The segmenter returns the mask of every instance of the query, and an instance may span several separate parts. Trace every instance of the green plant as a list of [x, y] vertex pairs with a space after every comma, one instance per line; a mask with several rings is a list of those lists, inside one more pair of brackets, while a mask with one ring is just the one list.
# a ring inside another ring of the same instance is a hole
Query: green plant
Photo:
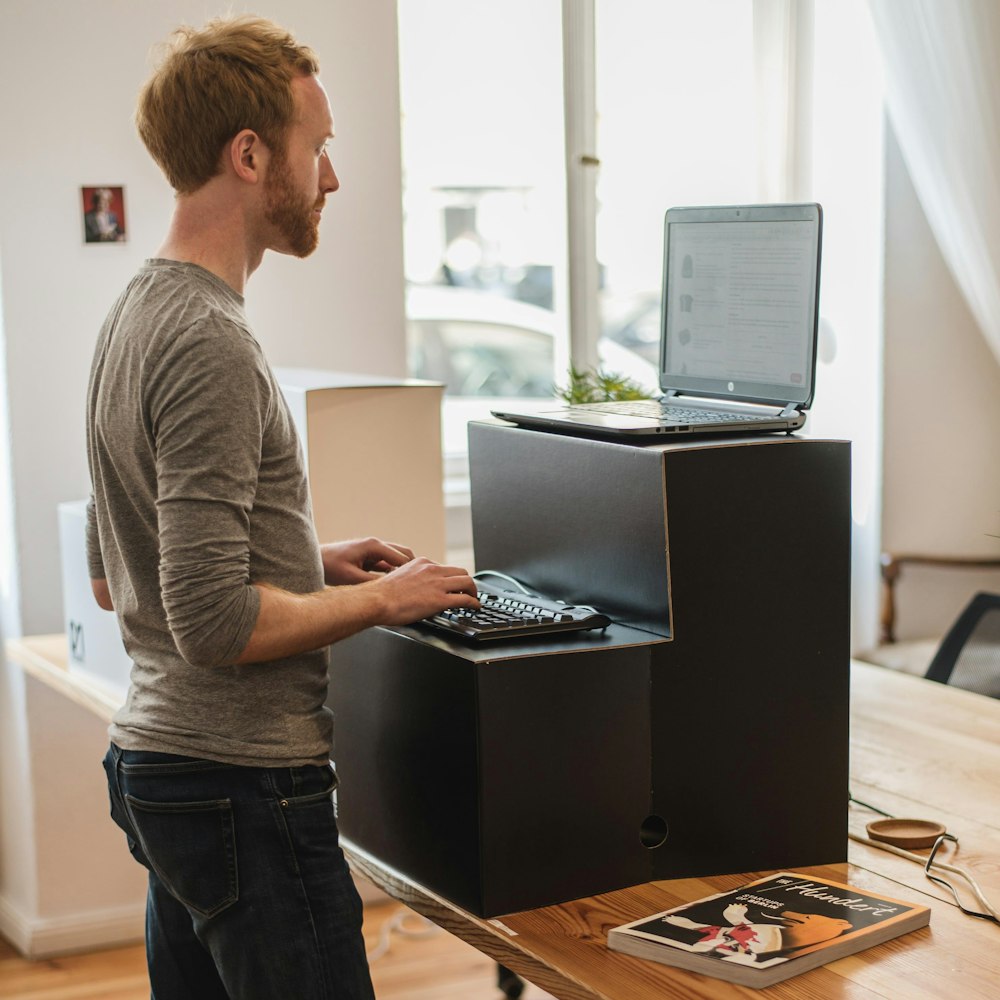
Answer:
[[643, 399], [650, 398], [651, 394], [636, 381], [620, 374], [597, 369], [580, 370], [570, 365], [568, 385], [555, 387], [557, 394], [561, 399], [570, 404]]

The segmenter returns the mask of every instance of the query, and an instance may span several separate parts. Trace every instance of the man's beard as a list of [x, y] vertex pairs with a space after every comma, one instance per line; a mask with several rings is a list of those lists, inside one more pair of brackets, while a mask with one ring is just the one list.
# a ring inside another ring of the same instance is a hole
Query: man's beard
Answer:
[[265, 183], [265, 219], [278, 229], [285, 243], [283, 251], [302, 258], [311, 254], [318, 246], [318, 217], [313, 214], [314, 210], [320, 203], [318, 199], [310, 199], [299, 194], [291, 183], [290, 172], [284, 157], [273, 158]]

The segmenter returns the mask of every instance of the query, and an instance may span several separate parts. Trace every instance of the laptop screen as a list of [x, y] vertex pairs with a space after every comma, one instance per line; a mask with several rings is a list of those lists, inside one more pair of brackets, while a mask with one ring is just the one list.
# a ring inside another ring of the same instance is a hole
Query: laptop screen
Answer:
[[674, 389], [689, 394], [807, 407], [812, 400], [815, 365], [822, 213], [819, 205], [813, 204], [670, 209], [666, 214], [665, 231], [660, 384], [663, 391]]

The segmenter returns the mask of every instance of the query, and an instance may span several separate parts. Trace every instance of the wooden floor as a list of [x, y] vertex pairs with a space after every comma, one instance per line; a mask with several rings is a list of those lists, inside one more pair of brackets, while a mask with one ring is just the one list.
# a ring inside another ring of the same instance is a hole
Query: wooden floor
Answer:
[[[495, 987], [496, 965], [470, 946], [427, 922], [402, 906], [389, 903], [366, 907], [364, 930], [377, 1000], [503, 1000], [503, 994]], [[140, 945], [35, 962], [22, 959], [7, 942], [0, 938], [0, 997], [4, 1000], [150, 1000], [144, 948]], [[550, 1000], [550, 995], [529, 984], [522, 995], [522, 1000]]]

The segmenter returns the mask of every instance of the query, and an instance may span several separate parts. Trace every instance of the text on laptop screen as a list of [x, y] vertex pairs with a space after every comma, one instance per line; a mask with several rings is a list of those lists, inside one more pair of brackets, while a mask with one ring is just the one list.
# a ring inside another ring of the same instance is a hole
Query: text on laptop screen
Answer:
[[749, 221], [669, 222], [663, 301], [665, 333], [662, 344], [661, 386], [735, 394], [739, 397], [776, 397], [791, 401], [809, 400], [811, 393], [817, 273], [817, 225], [812, 220], [771, 220]]

